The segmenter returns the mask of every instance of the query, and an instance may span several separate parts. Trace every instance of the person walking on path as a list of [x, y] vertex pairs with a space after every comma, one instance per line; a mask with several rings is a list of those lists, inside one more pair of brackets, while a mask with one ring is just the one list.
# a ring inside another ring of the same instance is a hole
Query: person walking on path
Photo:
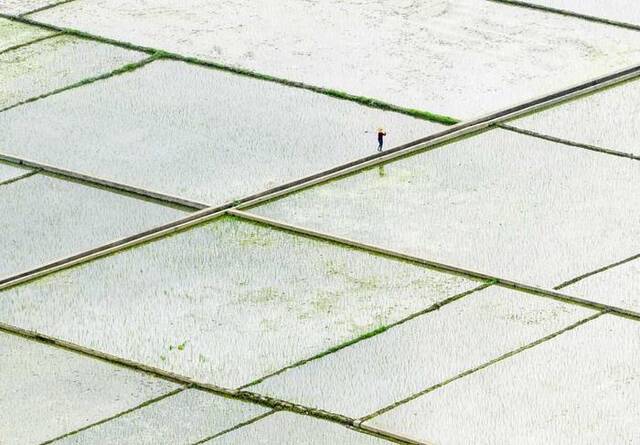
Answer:
[[378, 128], [377, 132], [378, 142], [378, 152], [381, 152], [383, 147], [384, 137], [385, 135], [386, 137], [386, 133], [383, 128]]

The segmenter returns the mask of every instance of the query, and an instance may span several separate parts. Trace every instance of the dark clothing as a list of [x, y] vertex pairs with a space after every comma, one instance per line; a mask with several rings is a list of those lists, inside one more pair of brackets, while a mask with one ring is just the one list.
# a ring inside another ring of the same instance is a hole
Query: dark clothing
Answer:
[[378, 147], [378, 151], [382, 151], [381, 150], [383, 146], [383, 137], [386, 136], [386, 133], [382, 132], [378, 132], [378, 143], [379, 143]]

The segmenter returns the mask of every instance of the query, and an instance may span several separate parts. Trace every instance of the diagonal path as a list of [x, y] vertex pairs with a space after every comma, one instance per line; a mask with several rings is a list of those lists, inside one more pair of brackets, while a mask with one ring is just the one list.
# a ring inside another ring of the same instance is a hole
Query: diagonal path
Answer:
[[231, 209], [226, 213], [252, 221], [296, 233], [341, 244], [371, 252], [405, 260], [430, 267], [439, 270], [492, 282], [499, 286], [517, 290], [595, 309], [608, 311], [614, 314], [640, 320], [640, 313], [623, 308], [608, 305], [558, 292], [554, 290], [546, 289], [528, 284], [446, 264], [433, 261], [390, 249], [344, 238], [260, 216], [235, 209]]
[[627, 153], [597, 146], [578, 142], [566, 139], [556, 137], [506, 124], [499, 124], [498, 127], [502, 129], [545, 140], [573, 147], [580, 148], [601, 153], [614, 156], [622, 157], [634, 160], [640, 160], [640, 156], [631, 153]]
[[64, 34], [63, 32], [57, 32], [52, 34], [32, 40], [16, 45], [10, 47], [0, 51], [0, 56], [5, 54], [33, 44], [47, 40], [53, 38], [58, 37]]
[[568, 10], [546, 6], [541, 5], [525, 1], [515, 0], [486, 0], [493, 2], [516, 7], [520, 7], [537, 10], [550, 13], [577, 18], [593, 22], [605, 24], [631, 30], [640, 31], [640, 26], [633, 24], [604, 18], [591, 15], [583, 14]]
[[[283, 410], [299, 414], [311, 416], [353, 428], [358, 431], [366, 432], [357, 425], [357, 420], [343, 415], [294, 403], [244, 390], [238, 390], [225, 388], [215, 385], [194, 380], [186, 376], [180, 375], [108, 354], [66, 341], [6, 324], [0, 322], [0, 332], [4, 332], [32, 340], [69, 350], [91, 358], [98, 359], [116, 365], [143, 372], [187, 387], [202, 390], [214, 394], [260, 405], [275, 410]], [[385, 436], [385, 432], [379, 431], [374, 434], [383, 438], [407, 444], [422, 444], [408, 438], [404, 439], [396, 435]], [[152, 399], [149, 403], [139, 405], [138, 409], [165, 398]]]
[[[207, 207], [186, 217], [141, 233], [117, 240], [97, 247], [16, 275], [0, 279], [0, 290], [65, 268], [152, 240], [208, 220], [213, 219], [225, 211], [234, 207], [245, 208], [280, 196], [347, 175], [359, 170], [418, 152], [439, 147], [462, 137], [476, 134], [512, 118], [567, 100], [605, 88], [618, 83], [640, 76], [640, 65], [636, 65], [544, 96], [473, 120], [460, 123], [449, 127], [444, 130], [414, 141], [307, 176], [215, 207]], [[154, 50], [154, 55], [147, 59], [148, 63], [163, 55]], [[100, 183], [99, 178], [84, 176], [83, 180], [93, 180]], [[137, 193], [147, 193], [151, 196], [154, 192], [137, 189]], [[191, 203], [197, 207], [201, 203]]]

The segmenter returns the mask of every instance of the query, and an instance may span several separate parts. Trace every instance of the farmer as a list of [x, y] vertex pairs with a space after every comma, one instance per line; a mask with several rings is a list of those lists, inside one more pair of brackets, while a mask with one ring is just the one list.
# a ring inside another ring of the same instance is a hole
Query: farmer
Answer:
[[386, 133], [383, 128], [378, 128], [377, 132], [378, 142], [378, 151], [381, 152], [383, 147], [384, 137], [385, 135], [386, 137]]

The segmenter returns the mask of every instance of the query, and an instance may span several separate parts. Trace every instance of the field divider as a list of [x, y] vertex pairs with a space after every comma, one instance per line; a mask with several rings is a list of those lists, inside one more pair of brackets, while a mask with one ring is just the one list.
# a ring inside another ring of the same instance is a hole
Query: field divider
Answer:
[[401, 441], [413, 445], [436, 445], [435, 443], [422, 441], [418, 441], [414, 439], [402, 436], [373, 427], [359, 423], [357, 428], [361, 429], [360, 430], [373, 436], [378, 436], [383, 435], [390, 439], [395, 439], [399, 442]]
[[256, 79], [275, 83], [294, 88], [302, 89], [329, 96], [336, 99], [354, 102], [367, 107], [400, 113], [420, 119], [447, 125], [454, 125], [460, 121], [452, 117], [424, 110], [415, 109], [393, 104], [371, 97], [361, 96], [338, 90], [314, 85], [257, 72], [252, 70], [223, 64], [218, 62], [180, 54], [162, 49], [145, 46], [92, 34], [72, 28], [65, 28], [42, 22], [23, 16], [18, 16], [0, 13], [0, 17], [30, 25], [101, 43], [158, 56], [164, 59], [184, 62]]
[[40, 95], [31, 97], [0, 109], [0, 113], [5, 112], [20, 106], [24, 105], [47, 98], [51, 96], [59, 94], [69, 90], [77, 88], [126, 73], [131, 72], [157, 60], [160, 56], [156, 54], [150, 56], [131, 63], [126, 64], [110, 71], [95, 76], [89, 77], [54, 90], [44, 93]]
[[0, 292], [10, 288], [61, 270], [67, 269], [92, 260], [113, 254], [118, 252], [189, 228], [224, 215], [225, 205], [218, 208], [206, 209], [190, 214], [185, 217], [137, 234], [118, 239], [107, 244], [80, 252], [48, 263], [32, 269], [0, 279]]
[[0, 50], [0, 56], [13, 51], [41, 42], [46, 40], [64, 35], [64, 32], [56, 32], [46, 36], [41, 37], [19, 44], [10, 47], [2, 50]]
[[640, 160], [640, 156], [633, 154], [605, 148], [589, 144], [582, 143], [545, 134], [506, 124], [499, 124], [496, 126], [505, 130], [537, 138], [560, 144], [596, 152], [636, 160]]
[[64, 4], [72, 2], [78, 0], [61, 0], [63, 1], [59, 1], [56, 3], [49, 4], [41, 7], [36, 8], [27, 12], [22, 13], [17, 16], [22, 17], [29, 15], [30, 14], [34, 14], [40, 12], [60, 6]]
[[[157, 48], [149, 47], [92, 34], [71, 28], [65, 28], [24, 17], [0, 13], [0, 17], [64, 33], [78, 37], [137, 51], [145, 52], [151, 55], [158, 54], [163, 58], [195, 64], [267, 81], [279, 83], [292, 87], [305, 89], [337, 98], [354, 101], [363, 105], [397, 112], [448, 125], [461, 124], [458, 119], [426, 111], [410, 109], [383, 102], [373, 98], [358, 96], [345, 92], [316, 86], [297, 81], [272, 76], [247, 69], [230, 66], [212, 61], [184, 55]], [[563, 96], [574, 93], [607, 81], [612, 76], [623, 76], [625, 71], [635, 68], [637, 71], [638, 65], [615, 73], [587, 81], [553, 94], [543, 96], [489, 115], [463, 123], [467, 125], [477, 124], [479, 120], [486, 120], [491, 116], [506, 112], [514, 113], [521, 107], [530, 108], [541, 101], [549, 103], [556, 96]]]
[[554, 287], [554, 290], [558, 290], [563, 288], [568, 287], [578, 282], [595, 275], [609, 270], [625, 264], [640, 258], [640, 254], [636, 254], [621, 260], [604, 266], [568, 280]]
[[90, 429], [103, 424], [114, 420], [154, 404], [163, 400], [174, 396], [184, 391], [190, 387], [188, 386], [181, 386], [177, 388], [161, 395], [145, 401], [131, 408], [122, 411], [116, 414], [84, 426], [58, 436], [40, 443], [39, 445], [48, 445]]
[[[39, 277], [164, 236], [214, 218], [232, 208], [244, 209], [275, 198], [347, 175], [366, 168], [380, 164], [421, 151], [442, 146], [459, 138], [468, 136], [494, 127], [499, 123], [549, 106], [561, 102], [640, 76], [640, 65], [636, 65], [529, 101], [470, 121], [462, 122], [430, 135], [363, 158], [359, 158], [332, 168], [312, 174], [224, 204], [204, 208], [191, 215], [161, 226], [87, 250], [51, 263], [0, 280], [0, 291]], [[149, 63], [163, 56], [153, 49], [153, 55], [144, 61]], [[206, 205], [203, 203], [194, 203], [194, 205]], [[480, 279], [493, 279], [486, 276]], [[41, 26], [36, 21], [35, 26]]]
[[491, 128], [500, 128], [499, 124], [549, 107], [555, 104], [574, 99], [640, 76], [640, 65], [635, 65], [624, 69], [523, 103], [467, 121], [451, 126], [422, 138], [394, 147], [384, 151], [350, 161], [339, 166], [322, 171], [279, 186], [245, 199], [236, 206], [239, 209], [246, 209], [256, 205], [288, 194], [342, 177], [358, 171], [426, 150], [436, 148], [461, 138], [473, 135]]
[[231, 427], [197, 441], [189, 445], [200, 445], [210, 441], [221, 436], [252, 424], [264, 419], [280, 411], [273, 409], [272, 410], [237, 424]]
[[427, 388], [360, 418], [355, 423], [365, 430], [372, 427], [367, 427], [364, 423], [397, 407], [403, 405], [424, 395], [434, 391], [456, 381], [496, 364], [553, 339], [569, 331], [573, 330], [598, 318], [608, 313], [608, 311], [601, 311], [573, 323], [561, 329], [520, 347], [501, 355], [478, 366], [466, 370], [459, 374]]
[[[69, 351], [108, 363], [144, 373], [164, 380], [173, 382], [190, 388], [202, 390], [219, 396], [251, 403], [275, 410], [282, 410], [314, 417], [342, 425], [346, 427], [352, 427], [361, 432], [365, 432], [358, 427], [356, 419], [339, 414], [251, 392], [225, 388], [214, 384], [197, 381], [189, 377], [120, 357], [74, 343], [37, 332], [0, 322], [0, 331]], [[388, 438], [408, 444], [415, 444], [415, 441], [408, 440], [403, 441], [394, 435]], [[383, 432], [375, 434], [385, 437]]]
[[525, 1], [515, 0], [487, 0], [495, 3], [524, 8], [536, 10], [544, 12], [556, 14], [569, 17], [577, 18], [589, 21], [618, 27], [636, 31], [640, 31], [640, 26], [634, 24], [600, 17], [576, 12], [569, 10], [551, 7], [537, 4]]
[[499, 286], [549, 298], [560, 301], [602, 311], [607, 311], [614, 314], [640, 320], [640, 313], [626, 309], [597, 302], [569, 295], [553, 290], [531, 285], [517, 281], [496, 276], [427, 259], [391, 249], [338, 236], [291, 224], [235, 209], [229, 209], [227, 213], [246, 220], [281, 229], [286, 231], [340, 244], [392, 258], [404, 260], [416, 264], [427, 266], [433, 269], [494, 283]]
[[317, 360], [354, 345], [384, 333], [389, 330], [422, 316], [438, 310], [447, 305], [453, 303], [470, 295], [476, 293], [496, 284], [492, 281], [435, 302], [426, 308], [411, 314], [395, 322], [385, 325], [361, 335], [353, 339], [348, 340], [319, 353], [281, 368], [278, 370], [254, 380], [238, 388], [240, 390], [262, 383], [266, 380], [292, 369], [303, 366], [310, 362]]
[[211, 207], [209, 205], [195, 201], [143, 188], [90, 175], [67, 169], [57, 167], [44, 163], [24, 158], [2, 153], [0, 151], [0, 160], [15, 165], [22, 166], [49, 173], [80, 182], [113, 190], [138, 197], [152, 200], [163, 204], [176, 205], [191, 210], [200, 210]]
[[35, 175], [42, 172], [38, 169], [34, 169], [32, 170], [28, 171], [18, 176], [16, 176], [0, 182], [0, 186], [2, 186], [10, 184]]

